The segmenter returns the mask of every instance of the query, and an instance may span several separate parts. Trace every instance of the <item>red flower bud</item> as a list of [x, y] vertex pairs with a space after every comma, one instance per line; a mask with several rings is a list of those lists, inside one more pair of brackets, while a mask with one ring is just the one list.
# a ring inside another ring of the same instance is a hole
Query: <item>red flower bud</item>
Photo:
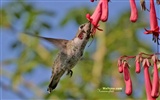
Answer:
[[119, 59], [118, 62], [118, 67], [119, 73], [122, 73], [123, 71], [123, 63], [121, 59]]
[[135, 0], [130, 0], [131, 13], [130, 18], [131, 23], [132, 22], [136, 22], [138, 18], [138, 11], [136, 5]]
[[127, 62], [124, 62], [123, 65], [123, 73], [126, 86], [125, 91], [125, 92], [127, 95], [131, 95], [132, 93], [132, 83], [129, 72], [128, 68], [129, 66]]
[[151, 96], [155, 98], [157, 98], [159, 95], [159, 78], [157, 64], [157, 57], [154, 55], [152, 58], [154, 62], [154, 69], [153, 76], [153, 80], [152, 83], [153, 81], [152, 86]]
[[136, 70], [135, 71], [136, 73], [140, 73], [140, 68], [141, 70], [140, 65], [140, 57], [139, 56], [140, 55], [136, 56], [136, 61], [135, 59], [136, 65]]
[[136, 61], [136, 68], [135, 72], [138, 73], [140, 73], [140, 68], [141, 70], [140, 66], [140, 62], [138, 61]]

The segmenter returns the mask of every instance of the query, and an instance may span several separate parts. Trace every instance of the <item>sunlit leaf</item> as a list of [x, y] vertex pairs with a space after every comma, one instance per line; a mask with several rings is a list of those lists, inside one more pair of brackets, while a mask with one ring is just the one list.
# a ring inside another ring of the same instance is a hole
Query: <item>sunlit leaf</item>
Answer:
[[5, 10], [4, 9], [0, 9], [0, 14], [1, 12], [0, 16], [0, 20], [1, 18], [0, 23], [0, 27], [10, 28], [8, 27], [10, 27], [10, 23], [9, 18]]

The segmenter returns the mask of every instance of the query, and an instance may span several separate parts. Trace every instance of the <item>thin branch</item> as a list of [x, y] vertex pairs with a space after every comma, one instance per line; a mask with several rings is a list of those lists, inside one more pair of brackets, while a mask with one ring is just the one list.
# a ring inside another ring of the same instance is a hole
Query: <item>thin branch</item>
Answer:
[[[149, 12], [151, 11], [147, 8], [145, 9]], [[159, 17], [158, 17], [157, 18], [159, 21], [160, 19]]]

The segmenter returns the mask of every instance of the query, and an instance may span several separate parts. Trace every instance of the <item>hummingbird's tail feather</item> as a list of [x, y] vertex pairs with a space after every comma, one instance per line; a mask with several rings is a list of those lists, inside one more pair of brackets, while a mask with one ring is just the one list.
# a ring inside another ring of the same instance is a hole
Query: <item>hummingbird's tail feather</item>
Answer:
[[51, 92], [51, 91], [55, 89], [57, 86], [59, 82], [59, 80], [57, 81], [58, 80], [54, 80], [54, 78], [53, 78], [50, 83], [47, 90], [50, 94]]
[[64, 70], [60, 70], [60, 71], [57, 72], [59, 73], [52, 73], [52, 74], [49, 85], [47, 91], [50, 93], [52, 93], [50, 92], [56, 88], [58, 84], [60, 79], [65, 72]]

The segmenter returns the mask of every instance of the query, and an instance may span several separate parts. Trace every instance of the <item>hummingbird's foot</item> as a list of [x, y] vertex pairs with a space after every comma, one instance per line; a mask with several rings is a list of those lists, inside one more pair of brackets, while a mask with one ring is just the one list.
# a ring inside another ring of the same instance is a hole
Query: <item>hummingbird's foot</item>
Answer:
[[69, 76], [72, 77], [73, 71], [72, 70], [68, 70], [67, 75], [71, 75]]

